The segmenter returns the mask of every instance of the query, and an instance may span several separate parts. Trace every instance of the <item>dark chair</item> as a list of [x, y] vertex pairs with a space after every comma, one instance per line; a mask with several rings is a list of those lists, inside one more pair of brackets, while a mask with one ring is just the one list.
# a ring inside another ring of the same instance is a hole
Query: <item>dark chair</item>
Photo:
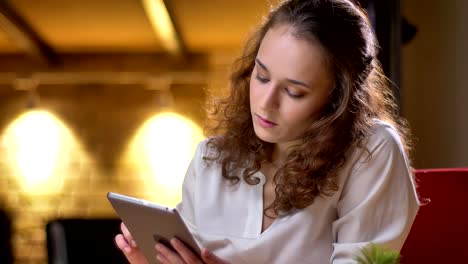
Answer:
[[401, 252], [403, 264], [417, 264], [422, 263], [426, 264], [459, 263], [465, 263], [468, 258], [468, 168], [452, 168], [450, 169], [425, 169], [416, 171], [416, 175], [418, 190], [420, 197], [430, 199], [430, 202], [420, 208], [412, 228]]
[[0, 209], [0, 263], [5, 264], [12, 264], [13, 262], [13, 248], [11, 238], [12, 240], [12, 222], [10, 216], [7, 212], [2, 209]]
[[113, 263], [117, 264], [122, 263], [128, 263], [125, 257], [116, 246], [114, 242], [115, 235], [120, 232], [121, 219], [58, 219], [47, 222], [46, 229], [47, 241], [48, 263], [53, 264]]

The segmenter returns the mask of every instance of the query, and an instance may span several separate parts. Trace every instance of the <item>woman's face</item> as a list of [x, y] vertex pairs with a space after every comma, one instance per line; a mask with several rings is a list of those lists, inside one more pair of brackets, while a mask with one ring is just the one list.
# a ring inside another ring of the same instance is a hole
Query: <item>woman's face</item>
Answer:
[[255, 64], [250, 81], [250, 105], [255, 133], [263, 141], [280, 144], [291, 142], [301, 138], [307, 129], [319, 116], [320, 112], [327, 103], [333, 84], [332, 76], [325, 62], [325, 54], [320, 45], [313, 42], [298, 38], [292, 35], [293, 29], [289, 26], [276, 26], [269, 30], [262, 41], [257, 55]]

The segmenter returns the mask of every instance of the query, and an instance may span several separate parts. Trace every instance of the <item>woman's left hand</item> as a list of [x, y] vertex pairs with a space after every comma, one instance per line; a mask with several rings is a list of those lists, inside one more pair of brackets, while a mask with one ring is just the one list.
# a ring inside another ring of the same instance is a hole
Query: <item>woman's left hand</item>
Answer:
[[202, 249], [201, 254], [201, 258], [195, 254], [186, 246], [179, 240], [173, 237], [170, 242], [171, 244], [177, 252], [172, 251], [172, 250], [160, 243], [157, 243], [155, 247], [157, 252], [157, 258], [161, 263], [166, 264], [204, 264], [202, 263], [211, 264], [229, 264], [229, 262], [223, 260], [218, 257], [206, 248]]

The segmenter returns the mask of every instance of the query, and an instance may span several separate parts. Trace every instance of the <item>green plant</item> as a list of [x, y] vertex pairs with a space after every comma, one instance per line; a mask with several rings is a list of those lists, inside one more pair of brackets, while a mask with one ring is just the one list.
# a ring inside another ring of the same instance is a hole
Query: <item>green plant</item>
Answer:
[[354, 259], [360, 264], [396, 264], [400, 263], [400, 255], [398, 251], [394, 251], [385, 249], [381, 247], [376, 246], [376, 245], [372, 243], [367, 247], [363, 248], [361, 251], [361, 256], [358, 256]]

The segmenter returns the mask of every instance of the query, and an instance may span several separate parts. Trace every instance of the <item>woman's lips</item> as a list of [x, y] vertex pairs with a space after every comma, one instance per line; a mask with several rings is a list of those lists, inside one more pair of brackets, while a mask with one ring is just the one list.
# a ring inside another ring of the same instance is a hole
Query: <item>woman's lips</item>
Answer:
[[264, 118], [257, 114], [255, 114], [256, 117], [259, 124], [263, 127], [267, 128], [271, 128], [278, 125], [278, 124], [275, 123], [269, 120]]

